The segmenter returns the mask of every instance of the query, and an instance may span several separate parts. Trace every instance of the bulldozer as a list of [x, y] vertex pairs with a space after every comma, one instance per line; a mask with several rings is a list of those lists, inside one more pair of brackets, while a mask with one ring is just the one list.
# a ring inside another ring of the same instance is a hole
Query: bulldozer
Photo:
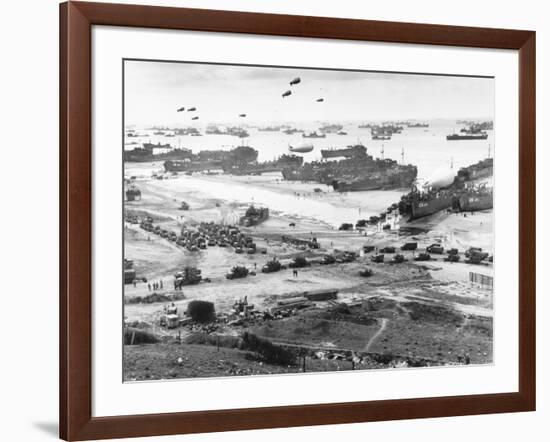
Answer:
[[384, 254], [376, 254], [378, 255], [374, 255], [370, 258], [373, 263], [383, 263], [384, 261]]
[[243, 278], [249, 275], [249, 271], [246, 267], [242, 266], [234, 266], [229, 273], [225, 274], [226, 278], [231, 280], [234, 279]]
[[483, 261], [488, 258], [488, 253], [486, 252], [479, 251], [475, 250], [471, 250], [467, 253], [468, 259], [464, 262], [472, 264], [479, 264]]
[[286, 269], [286, 267], [281, 264], [276, 258], [273, 258], [273, 259], [267, 262], [261, 269], [262, 273], [270, 273], [275, 272]]
[[404, 256], [401, 254], [395, 254], [393, 257], [391, 262], [395, 264], [403, 263], [405, 260]]
[[184, 270], [175, 274], [174, 289], [181, 289], [181, 286], [198, 284], [202, 280], [201, 271], [195, 267], [185, 267]]
[[332, 255], [328, 254], [325, 254], [322, 259], [321, 264], [326, 265], [332, 264], [336, 262], [336, 258]]
[[371, 277], [373, 275], [373, 271], [369, 268], [367, 268], [365, 269], [360, 271], [359, 274], [360, 276], [365, 277]]

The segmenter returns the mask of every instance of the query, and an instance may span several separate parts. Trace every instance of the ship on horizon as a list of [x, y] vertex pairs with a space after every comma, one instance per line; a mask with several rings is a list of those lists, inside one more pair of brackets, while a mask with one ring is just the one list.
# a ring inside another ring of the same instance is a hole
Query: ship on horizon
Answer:
[[308, 134], [304, 133], [302, 135], [303, 138], [326, 138], [326, 133], [324, 133], [320, 134], [315, 131], [313, 131]]
[[485, 140], [488, 138], [488, 134], [486, 132], [482, 132], [480, 133], [456, 133], [447, 135], [446, 138], [448, 140]]

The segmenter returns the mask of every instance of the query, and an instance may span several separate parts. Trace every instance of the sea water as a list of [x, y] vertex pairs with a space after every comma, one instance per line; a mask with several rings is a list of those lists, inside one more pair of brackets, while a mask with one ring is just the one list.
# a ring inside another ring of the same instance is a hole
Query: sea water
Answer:
[[[239, 177], [211, 177], [195, 174], [188, 176], [181, 174], [177, 178], [156, 182], [157, 186], [177, 192], [191, 190], [209, 197], [240, 203], [264, 205], [274, 211], [289, 215], [313, 218], [336, 227], [345, 222], [351, 222], [378, 214], [409, 190], [350, 192], [340, 198], [328, 187], [313, 183], [305, 185], [296, 183], [297, 192], [288, 192], [288, 186], [281, 185], [281, 190], [261, 184], [283, 181], [278, 173], [261, 176], [245, 178]], [[358, 123], [341, 123], [348, 135], [327, 134], [326, 138], [306, 139], [314, 145], [314, 151], [302, 155], [305, 162], [321, 159], [320, 149], [341, 148], [361, 142], [374, 157], [391, 158], [401, 163], [417, 165], [419, 181], [426, 179], [436, 171], [453, 168], [454, 171], [477, 162], [494, 153], [493, 131], [488, 131], [488, 140], [446, 140], [446, 135], [459, 131], [463, 126], [448, 120], [433, 120], [428, 128], [404, 128], [401, 134], [394, 134], [391, 140], [371, 140], [370, 129], [358, 128]], [[167, 137], [153, 134], [154, 130], [139, 129], [135, 131], [146, 136], [126, 139], [130, 141], [145, 142], [170, 144], [174, 147], [189, 148], [195, 153], [201, 150], [229, 150], [241, 144], [241, 140], [233, 136], [208, 134], [200, 137], [184, 136]], [[304, 141], [300, 134], [287, 135], [280, 131], [262, 131], [252, 128], [246, 128], [251, 136], [244, 139], [245, 144], [259, 151], [258, 161], [268, 161], [288, 152], [288, 146]], [[129, 163], [125, 165], [125, 175], [149, 178], [154, 171], [163, 171], [162, 162], [153, 163]], [[315, 125], [299, 125], [307, 132], [317, 130], [322, 123]], [[319, 195], [312, 192], [315, 187], [321, 187], [324, 193]], [[125, 146], [128, 150], [134, 146]]]

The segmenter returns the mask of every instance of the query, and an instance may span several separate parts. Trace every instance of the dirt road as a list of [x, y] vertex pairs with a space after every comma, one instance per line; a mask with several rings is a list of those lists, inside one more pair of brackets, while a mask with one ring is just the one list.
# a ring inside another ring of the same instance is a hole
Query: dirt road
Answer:
[[382, 318], [381, 321], [381, 326], [379, 330], [377, 331], [375, 335], [373, 335], [366, 345], [364, 349], [365, 352], [368, 352], [371, 346], [386, 328], [388, 320], [387, 318]]

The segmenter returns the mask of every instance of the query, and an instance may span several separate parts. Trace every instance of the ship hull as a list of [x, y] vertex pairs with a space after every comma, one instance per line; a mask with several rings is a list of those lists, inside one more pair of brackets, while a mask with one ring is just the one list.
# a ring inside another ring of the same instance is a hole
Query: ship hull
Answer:
[[269, 209], [265, 208], [266, 209], [261, 209], [260, 214], [256, 216], [244, 216], [240, 218], [239, 223], [241, 225], [245, 227], [251, 227], [257, 225], [261, 223], [269, 218]]
[[209, 162], [199, 162], [177, 161], [168, 160], [164, 162], [164, 167], [166, 172], [170, 172], [205, 171], [209, 170], [222, 169], [222, 163], [213, 161]]
[[473, 135], [461, 135], [455, 134], [457, 135], [447, 135], [446, 139], [449, 140], [485, 140], [489, 137], [488, 136], [487, 134]]
[[409, 220], [410, 221], [428, 216], [438, 212], [444, 210], [451, 208], [453, 203], [453, 196], [444, 196], [439, 198], [435, 198], [429, 201], [420, 201], [412, 203], [411, 206]]
[[461, 211], [477, 211], [491, 209], [493, 206], [493, 195], [491, 194], [482, 195], [468, 194], [464, 194], [457, 198], [456, 204], [457, 206], [456, 208]]
[[417, 177], [417, 169], [412, 167], [407, 170], [403, 170], [390, 173], [378, 173], [373, 176], [368, 176], [358, 177], [352, 180], [341, 180], [335, 179], [332, 183], [334, 190], [338, 192], [357, 191], [380, 190], [387, 190], [410, 187]]

